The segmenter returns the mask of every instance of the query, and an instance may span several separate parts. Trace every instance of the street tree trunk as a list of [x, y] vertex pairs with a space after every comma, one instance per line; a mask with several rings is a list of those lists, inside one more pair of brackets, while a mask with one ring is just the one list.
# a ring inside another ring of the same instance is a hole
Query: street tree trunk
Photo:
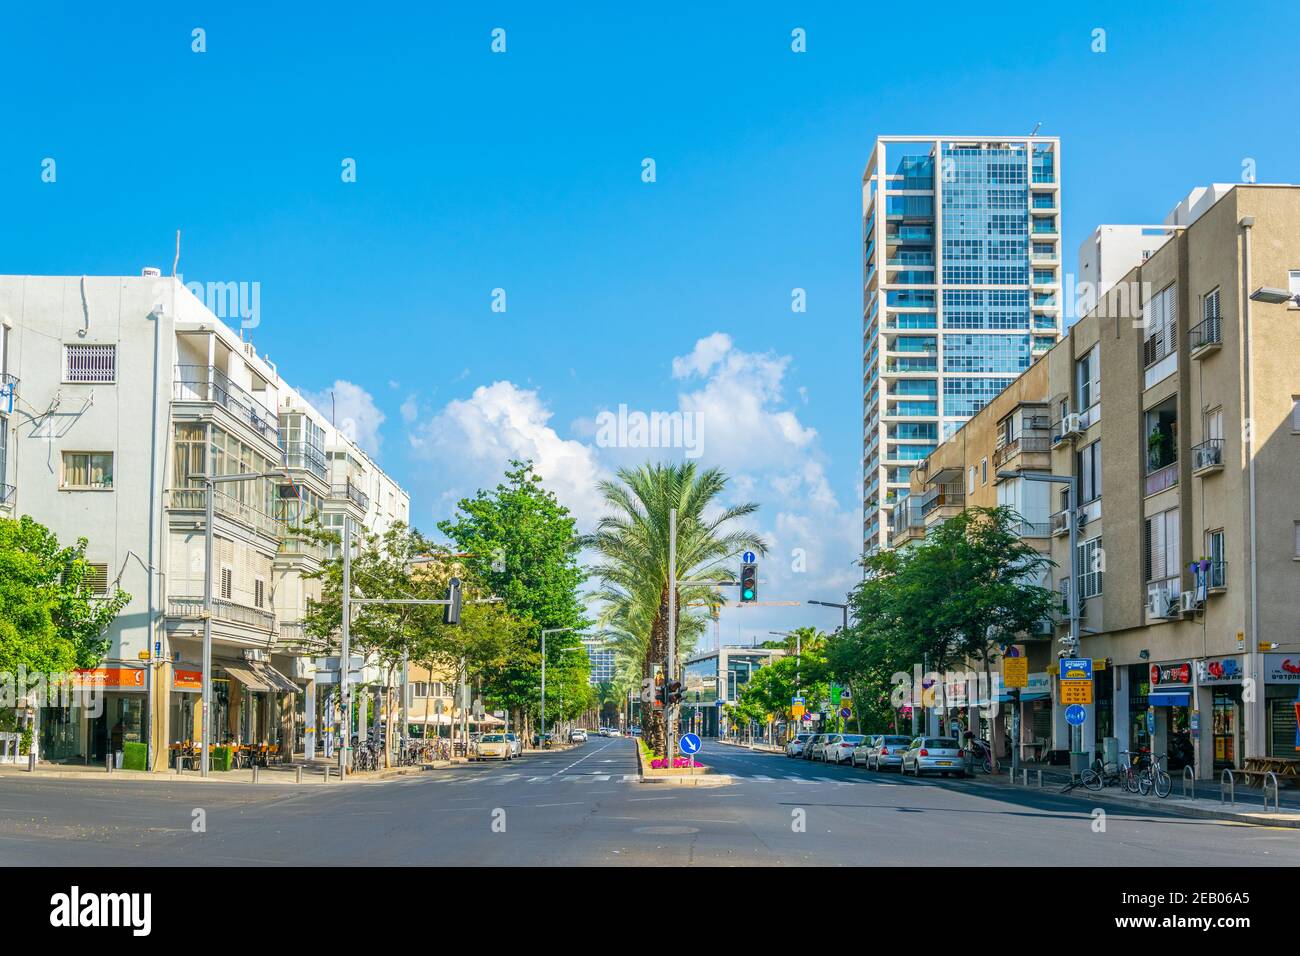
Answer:
[[[643, 676], [654, 678], [654, 666], [665, 667], [667, 655], [668, 617], [668, 594], [666, 586], [661, 593], [659, 608], [652, 625], [646, 660], [643, 669]], [[643, 725], [643, 735], [653, 750], [658, 754], [666, 754], [666, 733], [665, 710], [655, 706], [653, 701], [645, 711], [649, 719], [648, 729]], [[669, 677], [665, 671], [663, 678], [666, 686]]]

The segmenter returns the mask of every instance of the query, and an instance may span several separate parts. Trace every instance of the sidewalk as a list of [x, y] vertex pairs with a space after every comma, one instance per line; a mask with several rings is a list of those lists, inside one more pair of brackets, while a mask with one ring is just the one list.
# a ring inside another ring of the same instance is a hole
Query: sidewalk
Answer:
[[[145, 772], [116, 770], [108, 773], [103, 766], [39, 764], [34, 772], [27, 771], [25, 767], [0, 766], [0, 780], [19, 779], [37, 780], [72, 779], [89, 782], [120, 781], [158, 783], [233, 784], [251, 784], [255, 782], [253, 769], [213, 771], [205, 779], [198, 770]], [[302, 768], [301, 785], [320, 785], [328, 782], [332, 784], [374, 782], [399, 776], [424, 772], [467, 762], [464, 757], [441, 760], [417, 766], [394, 767], [386, 770], [351, 773], [341, 782], [338, 773], [337, 760], [321, 758], [289, 765], [257, 768], [256, 784], [298, 785], [298, 769]]]
[[760, 742], [746, 743], [734, 740], [722, 738], [714, 738], [709, 742], [714, 742], [749, 750], [760, 752], [779, 754], [784, 754], [784, 748], [779, 746]]
[[[1068, 769], [1033, 762], [1020, 768], [1028, 771], [1028, 791], [1083, 800], [1094, 803], [1101, 801], [1122, 804], [1128, 807], [1167, 812], [1189, 817], [1300, 829], [1300, 790], [1281, 788], [1279, 795], [1279, 811], [1273, 811], [1272, 790], [1265, 811], [1263, 789], [1238, 784], [1235, 788], [1235, 803], [1229, 803], [1226, 791], [1221, 800], [1219, 783], [1207, 780], [1198, 780], [1191, 791], [1195, 796], [1184, 796], [1184, 781], [1174, 773], [1171, 794], [1164, 799], [1151, 794], [1144, 796], [1113, 786], [1091, 792], [1081, 785], [1063, 793], [1071, 778]], [[1013, 781], [1005, 771], [995, 775], [976, 774], [969, 779], [990, 785], [1022, 791], [1026, 789], [1020, 775]], [[1038, 786], [1038, 772], [1042, 771], [1042, 788]]]

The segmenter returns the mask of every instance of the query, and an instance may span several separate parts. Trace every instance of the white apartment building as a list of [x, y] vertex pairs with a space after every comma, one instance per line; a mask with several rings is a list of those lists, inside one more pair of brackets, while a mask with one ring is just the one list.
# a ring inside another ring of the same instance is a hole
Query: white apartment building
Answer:
[[911, 469], [1058, 341], [1063, 330], [1061, 257], [1060, 144], [1056, 137], [887, 136], [876, 141], [863, 176], [863, 229], [864, 551], [887, 547], [893, 506], [908, 494]]
[[315, 748], [315, 731], [325, 714], [315, 686], [328, 680], [303, 639], [302, 617], [320, 585], [304, 576], [319, 567], [323, 554], [313, 542], [290, 530], [314, 512], [326, 526], [340, 527], [345, 516], [376, 532], [409, 518], [409, 495], [280, 376], [276, 367], [218, 318], [177, 279], [147, 274], [140, 277], [64, 277], [0, 276], [0, 370], [13, 390], [0, 401], [0, 516], [32, 516], [66, 542], [86, 536], [97, 584], [107, 591], [115, 583], [133, 596], [110, 630], [110, 648], [100, 666], [77, 677], [105, 690], [106, 713], [92, 719], [80, 708], [44, 707], [38, 738], [42, 759], [99, 762], [131, 740], [150, 743], [152, 769], [166, 769], [169, 747], [199, 738], [205, 518], [205, 487], [193, 475], [285, 472], [285, 476], [218, 484], [214, 496], [213, 735], [216, 742], [269, 743], [285, 753]]

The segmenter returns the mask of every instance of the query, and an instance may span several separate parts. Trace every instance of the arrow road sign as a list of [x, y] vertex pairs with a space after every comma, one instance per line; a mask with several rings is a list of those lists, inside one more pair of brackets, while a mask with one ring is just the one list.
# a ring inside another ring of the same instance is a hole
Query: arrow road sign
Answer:
[[692, 755], [698, 752], [701, 748], [701, 740], [695, 733], [687, 733], [680, 738], [679, 746], [683, 754]]

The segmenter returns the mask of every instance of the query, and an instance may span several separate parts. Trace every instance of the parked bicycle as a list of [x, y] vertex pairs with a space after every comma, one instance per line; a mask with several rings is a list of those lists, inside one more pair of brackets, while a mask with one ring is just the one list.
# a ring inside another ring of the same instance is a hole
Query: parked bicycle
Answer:
[[1172, 780], [1169, 774], [1162, 768], [1162, 763], [1167, 760], [1168, 754], [1162, 754], [1154, 756], [1148, 755], [1145, 766], [1138, 772], [1137, 777], [1138, 791], [1145, 796], [1154, 789], [1157, 797], [1164, 798], [1168, 796], [1172, 788]]

